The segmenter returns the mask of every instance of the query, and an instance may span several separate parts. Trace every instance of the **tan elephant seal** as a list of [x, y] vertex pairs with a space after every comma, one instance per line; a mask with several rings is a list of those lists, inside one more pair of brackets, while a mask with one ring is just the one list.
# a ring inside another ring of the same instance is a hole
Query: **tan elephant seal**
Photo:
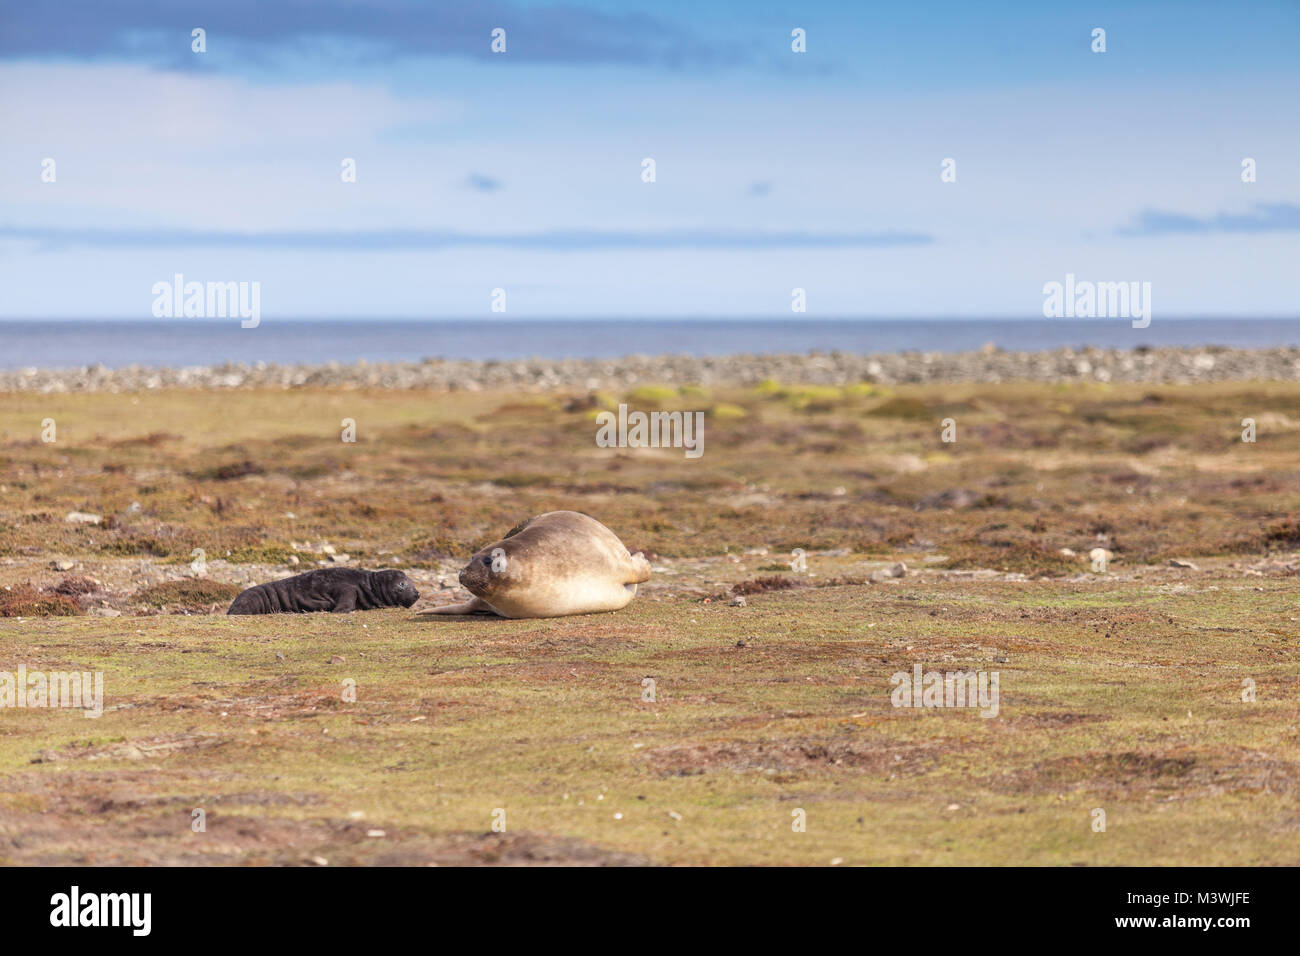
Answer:
[[544, 513], [518, 525], [502, 539], [477, 552], [459, 575], [459, 582], [475, 596], [466, 603], [429, 609], [420, 613], [445, 615], [496, 614], [508, 618], [538, 618], [612, 611], [625, 607], [637, 593], [637, 584], [650, 579], [650, 564], [642, 554], [632, 555], [615, 534], [592, 517], [569, 510]]

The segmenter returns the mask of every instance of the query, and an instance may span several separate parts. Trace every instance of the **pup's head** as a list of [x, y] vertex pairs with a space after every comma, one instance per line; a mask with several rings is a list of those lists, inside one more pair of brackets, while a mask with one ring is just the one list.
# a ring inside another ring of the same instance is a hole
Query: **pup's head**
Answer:
[[411, 607], [419, 598], [419, 594], [414, 584], [406, 574], [398, 570], [389, 570], [375, 572], [374, 579], [375, 587], [379, 597], [387, 604], [391, 606]]

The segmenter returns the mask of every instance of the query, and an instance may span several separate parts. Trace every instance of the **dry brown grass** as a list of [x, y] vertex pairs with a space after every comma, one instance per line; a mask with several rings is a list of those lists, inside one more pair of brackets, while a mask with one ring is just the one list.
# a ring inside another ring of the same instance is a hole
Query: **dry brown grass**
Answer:
[[[1176, 388], [993, 386], [821, 389], [779, 385], [714, 394], [663, 387], [621, 396], [392, 393], [360, 390], [5, 397], [0, 406], [0, 579], [0, 607], [21, 607], [0, 629], [0, 668], [103, 671], [107, 709], [96, 722], [68, 710], [7, 711], [0, 726], [0, 832], [23, 835], [0, 846], [0, 863], [524, 863], [1289, 864], [1300, 858], [1296, 624], [1300, 447], [1281, 423], [1300, 420], [1300, 386], [1261, 384]], [[421, 619], [404, 610], [236, 619], [188, 610], [222, 609], [248, 574], [261, 580], [314, 566], [327, 542], [358, 566], [403, 565], [439, 600], [437, 577], [529, 515], [561, 507], [593, 513], [662, 568], [624, 612], [544, 621]], [[593, 412], [618, 400], [707, 410], [705, 455], [595, 448]], [[1000, 716], [892, 708], [890, 677], [917, 665], [1001, 672]], [[807, 587], [749, 586], [745, 607], [717, 599], [745, 582], [784, 580], [791, 548], [808, 550]], [[189, 579], [142, 591], [158, 577], [178, 575], [201, 547], [222, 589]], [[1115, 554], [1110, 572], [1092, 575], [1085, 556], [1100, 545]], [[906, 577], [870, 583], [870, 570], [903, 560]], [[34, 438], [42, 417], [59, 421], [57, 446]], [[1240, 418], [1261, 421], [1258, 444], [1239, 442]], [[339, 442], [341, 418], [358, 421], [358, 444]], [[957, 418], [958, 443], [940, 441], [940, 418]], [[103, 515], [99, 526], [66, 523], [72, 510]], [[194, 807], [209, 811], [206, 836], [189, 830]], [[507, 811], [508, 833], [487, 834], [495, 808]], [[49, 564], [64, 555], [81, 569], [61, 578]], [[89, 600], [123, 617], [75, 614]], [[1169, 557], [1195, 558], [1202, 570], [1168, 568]], [[1106, 833], [1090, 830], [1095, 808], [1108, 814]], [[791, 831], [792, 811], [806, 812], [808, 832]]]

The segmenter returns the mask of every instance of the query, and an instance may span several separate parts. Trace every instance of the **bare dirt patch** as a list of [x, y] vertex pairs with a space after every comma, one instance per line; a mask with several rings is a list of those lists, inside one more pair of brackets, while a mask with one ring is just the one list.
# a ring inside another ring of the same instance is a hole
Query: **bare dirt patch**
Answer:
[[938, 747], [879, 742], [800, 740], [775, 738], [764, 741], [733, 741], [674, 745], [646, 751], [645, 758], [659, 776], [689, 776], [720, 771], [796, 773], [842, 770], [912, 776], [927, 773], [937, 762], [941, 752]]
[[731, 593], [738, 595], [750, 595], [773, 591], [792, 589], [807, 586], [800, 582], [785, 576], [773, 575], [748, 580], [737, 583], [731, 589]]
[[49, 763], [70, 760], [126, 759], [137, 760], [168, 757], [180, 753], [217, 747], [229, 741], [216, 734], [180, 734], [161, 735], [105, 744], [89, 743], [83, 746], [74, 746], [61, 750], [44, 749], [32, 759], [32, 763]]
[[1006, 792], [1084, 792], [1114, 799], [1186, 799], [1227, 794], [1291, 794], [1300, 791], [1300, 765], [1254, 752], [1217, 753], [1125, 751], [1082, 754], [1045, 761], [1012, 772], [997, 780], [997, 789]]

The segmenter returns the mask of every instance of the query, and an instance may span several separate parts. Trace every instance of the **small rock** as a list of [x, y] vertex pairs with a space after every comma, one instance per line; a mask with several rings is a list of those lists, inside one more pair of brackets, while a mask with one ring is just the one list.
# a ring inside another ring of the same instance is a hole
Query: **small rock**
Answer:
[[300, 560], [297, 555], [290, 555], [287, 562], [291, 565], [300, 565]]
[[76, 562], [66, 559], [51, 561], [51, 567], [59, 571], [70, 571], [76, 566]]
[[742, 595], [735, 595], [730, 602], [730, 606], [737, 607], [743, 607], [747, 606], [746, 596]]
[[977, 503], [980, 499], [976, 493], [964, 488], [956, 488], [923, 497], [917, 504], [918, 509], [942, 509], [946, 508], [961, 509], [968, 509]]
[[332, 655], [330, 659], [330, 664], [340, 664], [345, 663], [345, 658], [341, 655]]
[[1075, 557], [1076, 553], [1073, 549], [1069, 548], [1061, 548], [1058, 553], [1062, 556], [1067, 557]]
[[90, 513], [76, 511], [72, 511], [67, 514], [65, 518], [65, 522], [99, 525], [102, 521], [102, 516]]
[[1199, 570], [1198, 566], [1193, 562], [1179, 559], [1169, 559], [1169, 566], [1175, 568], [1195, 570]]
[[119, 610], [111, 608], [99, 607], [101, 608], [95, 608], [93, 613], [98, 616], [108, 618], [113, 618], [120, 617], [122, 612]]
[[887, 568], [874, 571], [867, 578], [873, 583], [879, 583], [893, 579], [898, 579], [904, 577], [907, 572], [907, 568], [904, 562], [899, 562]]
[[386, 832], [381, 829], [372, 829], [367, 831], [366, 836], [372, 838], [382, 838], [386, 836]]

